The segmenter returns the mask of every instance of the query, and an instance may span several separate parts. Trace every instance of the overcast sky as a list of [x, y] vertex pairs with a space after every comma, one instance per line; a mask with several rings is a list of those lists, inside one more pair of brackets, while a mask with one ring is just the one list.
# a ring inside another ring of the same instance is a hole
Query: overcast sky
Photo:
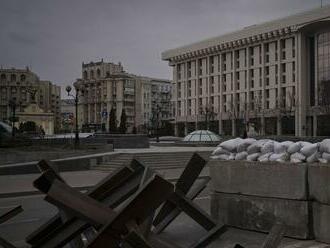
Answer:
[[[126, 71], [140, 75], [171, 79], [172, 74], [167, 62], [161, 61], [161, 52], [166, 50], [239, 29], [243, 27], [315, 8], [320, 7], [320, 0], [117, 0], [16, 0], [2, 0], [0, 11], [0, 65], [6, 68], [10, 67], [23, 68], [27, 65], [44, 80], [50, 80], [59, 85], [66, 85], [72, 83], [76, 78], [81, 77], [81, 62], [98, 61], [102, 58], [106, 61], [117, 62], [121, 61]], [[330, 4], [329, 0], [324, 0], [324, 4]]]

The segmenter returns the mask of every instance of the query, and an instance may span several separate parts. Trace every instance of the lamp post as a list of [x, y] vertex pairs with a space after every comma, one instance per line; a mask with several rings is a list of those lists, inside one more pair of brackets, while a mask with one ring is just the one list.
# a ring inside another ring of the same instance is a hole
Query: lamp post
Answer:
[[12, 111], [12, 115], [10, 119], [10, 120], [12, 124], [12, 137], [15, 137], [15, 122], [17, 122], [16, 111], [16, 109], [18, 105], [16, 102], [16, 98], [11, 98], [9, 101], [9, 105]]
[[[66, 89], [68, 96], [70, 96], [74, 99], [75, 105], [75, 114], [76, 118], [75, 127], [75, 148], [76, 150], [79, 146], [79, 135], [78, 118], [78, 112], [79, 94], [79, 89], [77, 86], [76, 89], [75, 95], [71, 94], [72, 87], [71, 86], [67, 86]], [[83, 94], [83, 90], [81, 88], [81, 90]]]
[[159, 140], [159, 125], [160, 119], [161, 107], [157, 104], [156, 108], [153, 112], [152, 116], [153, 128], [155, 132], [156, 137], [156, 141], [158, 144]]

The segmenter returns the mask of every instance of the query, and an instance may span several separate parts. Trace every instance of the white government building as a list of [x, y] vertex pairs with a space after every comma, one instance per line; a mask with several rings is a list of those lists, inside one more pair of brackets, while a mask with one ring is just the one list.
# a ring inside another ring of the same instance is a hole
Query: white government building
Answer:
[[241, 30], [174, 49], [168, 50], [162, 53], [162, 59], [168, 61], [173, 68], [173, 86], [172, 98], [175, 118], [176, 134], [184, 135], [197, 128], [203, 128], [206, 117], [210, 122], [210, 129], [221, 134], [232, 135], [241, 135], [246, 123], [249, 128], [263, 135], [330, 135], [330, 5], [317, 9], [261, 24], [249, 26]]

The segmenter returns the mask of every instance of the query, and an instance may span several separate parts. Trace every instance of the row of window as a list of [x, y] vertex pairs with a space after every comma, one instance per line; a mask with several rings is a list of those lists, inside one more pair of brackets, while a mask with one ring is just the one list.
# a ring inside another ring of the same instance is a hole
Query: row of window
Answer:
[[[262, 90], [250, 92], [249, 96], [250, 98], [249, 103], [246, 101], [238, 101], [234, 106], [233, 101], [233, 95], [223, 95], [222, 107], [224, 112], [238, 111], [245, 111], [249, 110], [252, 111], [254, 110], [259, 111], [263, 108], [262, 105]], [[281, 89], [281, 99], [278, 98], [278, 89], [275, 89], [275, 106], [272, 106], [279, 110], [284, 108], [288, 110], [292, 110], [296, 106], [295, 91], [295, 87], [292, 87], [291, 91], [287, 92], [287, 88], [283, 87]], [[265, 109], [271, 109], [270, 104], [270, 91], [268, 88], [265, 92]], [[192, 115], [192, 100], [188, 98], [187, 103], [187, 109], [188, 115]], [[211, 112], [215, 111], [214, 102], [214, 97], [210, 97], [210, 101], [209, 104]], [[177, 104], [178, 108], [178, 115], [181, 115], [181, 106], [182, 102], [178, 100]], [[198, 97], [198, 102], [199, 106], [203, 106], [203, 99]], [[240, 95], [236, 93], [236, 99], [240, 99]], [[247, 100], [247, 94], [246, 92], [243, 98]], [[203, 111], [200, 107], [199, 114]]]
[[[215, 73], [215, 61], [218, 60], [218, 71], [220, 71], [220, 59], [221, 57], [223, 67], [223, 71], [227, 71], [229, 64], [232, 71], [233, 67], [233, 57], [235, 54], [235, 58], [236, 68], [238, 69], [244, 66], [245, 68], [247, 65], [247, 49], [241, 49], [233, 52], [229, 52], [221, 54], [221, 56], [217, 55], [211, 56], [209, 58], [209, 73]], [[255, 50], [259, 50], [259, 64], [262, 64], [262, 56], [261, 45], [256, 46], [248, 48], [250, 60], [250, 66], [254, 66], [256, 61], [256, 55]], [[196, 69], [198, 69], [199, 75], [207, 74], [206, 68], [208, 68], [206, 59], [200, 58], [202, 59], [198, 59], [198, 65], [195, 69], [195, 77], [196, 75]], [[281, 40], [281, 60], [287, 60], [287, 52], [286, 43], [288, 39], [284, 40]], [[264, 59], [265, 64], [270, 62], [270, 51], [269, 46], [271, 43], [264, 44], [265, 50], [264, 55], [265, 61]], [[177, 80], [181, 79], [184, 72], [184, 64], [178, 64], [176, 69], [177, 75]], [[192, 68], [193, 64], [190, 60], [187, 64], [187, 75], [189, 79], [192, 75]], [[292, 45], [291, 44], [292, 53], [292, 58], [295, 58], [295, 38], [290, 38]], [[275, 44], [275, 49], [273, 52], [275, 55], [275, 61], [278, 61], [278, 55], [277, 42], [271, 42]]]
[[[244, 75], [244, 88], [241, 84], [240, 77], [240, 73], [236, 71], [236, 90], [247, 89], [247, 73], [245, 70]], [[233, 81], [230, 82], [229, 87], [228, 86], [227, 77], [225, 73], [222, 77], [222, 88], [225, 93], [228, 90], [234, 90], [233, 85]], [[286, 71], [286, 65], [282, 63], [281, 70], [281, 83], [284, 84], [287, 82]], [[270, 86], [269, 67], [265, 67], [265, 86]], [[255, 84], [254, 71], [252, 68], [250, 71], [250, 88], [255, 88]], [[213, 94], [215, 85], [213, 76], [209, 78], [210, 82], [210, 93]], [[203, 92], [203, 88], [205, 90], [207, 89], [203, 86], [202, 79], [199, 79], [198, 88], [200, 96]], [[177, 82], [177, 87], [178, 97], [181, 98], [182, 96], [181, 92], [182, 86], [181, 82]], [[187, 82], [188, 94], [190, 98], [192, 89], [192, 83], [190, 79]], [[295, 64], [293, 61], [292, 83], [296, 82], [295, 81]], [[262, 71], [260, 67], [259, 74], [259, 86], [262, 87], [262, 80], [261, 75]], [[278, 84], [278, 76], [277, 72], [278, 70], [276, 65], [275, 85]], [[230, 73], [230, 77], [233, 78], [233, 73]], [[218, 88], [218, 89], [220, 93], [220, 88]]]
[[19, 78], [21, 82], [24, 82], [26, 79], [26, 75], [24, 74], [20, 74], [22, 75], [18, 76], [15, 74], [13, 74], [7, 75], [3, 73], [3, 74], [0, 75], [0, 79], [2, 82], [5, 81], [10, 80], [10, 82], [16, 82], [18, 78]]

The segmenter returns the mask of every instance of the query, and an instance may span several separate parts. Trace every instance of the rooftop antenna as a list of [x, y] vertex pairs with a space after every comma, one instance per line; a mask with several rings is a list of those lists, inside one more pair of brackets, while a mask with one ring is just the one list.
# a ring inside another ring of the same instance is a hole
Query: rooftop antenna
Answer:
[[323, 0], [321, 0], [321, 9], [323, 6]]

